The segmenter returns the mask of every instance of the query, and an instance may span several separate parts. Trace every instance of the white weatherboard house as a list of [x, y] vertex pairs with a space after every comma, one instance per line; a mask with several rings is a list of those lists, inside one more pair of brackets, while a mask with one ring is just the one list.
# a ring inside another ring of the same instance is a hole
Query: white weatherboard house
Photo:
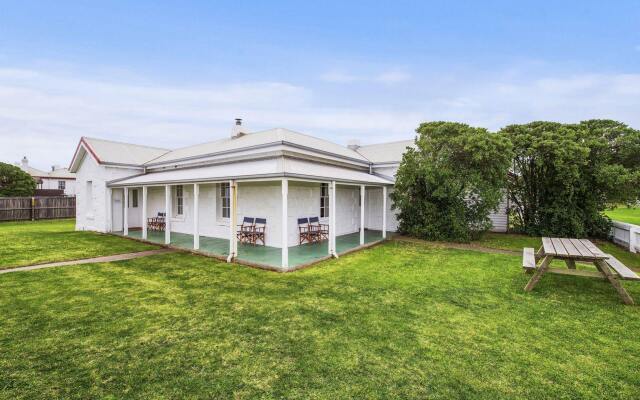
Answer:
[[[77, 174], [77, 210], [76, 229], [115, 233], [147, 240], [160, 242], [282, 271], [292, 270], [318, 260], [385, 239], [388, 233], [397, 230], [397, 222], [389, 198], [395, 175], [405, 149], [413, 144], [411, 140], [365, 146], [343, 146], [321, 139], [281, 128], [243, 134], [239, 119], [231, 137], [199, 145], [171, 150], [82, 137], [69, 169]], [[237, 229], [245, 217], [266, 219], [265, 246], [237, 243]], [[298, 218], [319, 217], [321, 223], [328, 225], [328, 239], [320, 242], [300, 245]], [[495, 230], [506, 230], [506, 214], [503, 206], [492, 218]], [[151, 230], [147, 220], [166, 212], [165, 225], [163, 231]]]

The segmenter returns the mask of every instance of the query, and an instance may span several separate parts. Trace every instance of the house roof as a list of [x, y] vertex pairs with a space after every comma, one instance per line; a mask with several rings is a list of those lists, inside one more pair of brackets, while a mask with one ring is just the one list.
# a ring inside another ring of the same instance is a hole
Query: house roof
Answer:
[[90, 148], [100, 163], [122, 164], [129, 165], [141, 165], [162, 155], [170, 151], [162, 148], [126, 143], [87, 137], [81, 138]]
[[245, 134], [236, 138], [226, 138], [202, 144], [176, 149], [146, 163], [148, 165], [154, 165], [169, 162], [234, 151], [274, 144], [286, 144], [297, 146], [335, 155], [363, 162], [369, 161], [359, 153], [348, 148], [323, 139], [318, 138], [297, 132], [282, 128], [276, 128], [268, 130]]
[[87, 137], [82, 137], [70, 164], [69, 171], [76, 172], [79, 167], [81, 161], [86, 153], [90, 153], [99, 164], [104, 164], [134, 166], [139, 166], [168, 152], [170, 150], [155, 147], [126, 143]]
[[49, 173], [32, 167], [27, 165], [28, 166], [17, 164], [15, 165], [17, 166], [30, 175], [34, 177], [48, 177]]
[[375, 163], [400, 162], [404, 153], [408, 147], [414, 147], [414, 140], [402, 140], [404, 141], [399, 141], [361, 146], [356, 151], [371, 162]]
[[51, 178], [58, 178], [75, 179], [75, 174], [70, 172], [67, 168], [58, 168], [48, 173], [47, 172], [47, 176]]
[[219, 181], [234, 179], [252, 179], [286, 177], [323, 181], [332, 181], [362, 184], [389, 185], [394, 183], [385, 178], [359, 170], [295, 159], [287, 159], [282, 162], [272, 159], [263, 159], [261, 160], [254, 160], [194, 168], [184, 168], [143, 174], [111, 182], [109, 186], [129, 186], [180, 183], [196, 182]]

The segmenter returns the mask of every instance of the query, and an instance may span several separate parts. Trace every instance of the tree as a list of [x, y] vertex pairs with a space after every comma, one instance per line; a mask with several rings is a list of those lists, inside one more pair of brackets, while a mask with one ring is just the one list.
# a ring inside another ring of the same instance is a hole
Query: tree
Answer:
[[509, 125], [499, 132], [511, 141], [514, 151], [512, 170], [509, 181], [509, 193], [514, 217], [512, 221], [516, 229], [531, 235], [545, 235], [579, 237], [607, 237], [612, 223], [601, 213], [608, 207], [620, 202], [629, 202], [638, 198], [640, 178], [638, 159], [640, 155], [640, 133], [619, 122], [606, 120], [591, 120], [575, 124], [564, 124], [540, 121], [522, 125]]
[[504, 190], [511, 157], [511, 145], [506, 137], [489, 132], [485, 129], [452, 122], [430, 122], [421, 124], [416, 131], [418, 135], [415, 142], [416, 148], [409, 148], [404, 155], [397, 173], [394, 190], [391, 195], [394, 209], [398, 209], [399, 230], [404, 233], [430, 240], [468, 241], [492, 226], [489, 217], [490, 212], [496, 209], [504, 195]]
[[30, 175], [19, 168], [19, 167], [0, 162], [0, 197], [10, 197], [31, 196], [34, 194], [36, 187], [36, 182]]

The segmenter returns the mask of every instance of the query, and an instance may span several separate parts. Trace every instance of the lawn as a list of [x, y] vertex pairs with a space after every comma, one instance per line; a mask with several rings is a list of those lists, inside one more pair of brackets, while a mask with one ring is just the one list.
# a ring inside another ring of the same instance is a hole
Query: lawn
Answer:
[[63, 261], [125, 253], [153, 249], [154, 246], [107, 235], [103, 235], [91, 232], [74, 232], [75, 220], [49, 220], [48, 221], [4, 222], [0, 224], [0, 269], [49, 262]]
[[[510, 250], [516, 252], [521, 252], [524, 247], [531, 247], [537, 250], [541, 245], [541, 239], [537, 237], [533, 237], [517, 234], [487, 233], [479, 240], [472, 242], [472, 245], [503, 250]], [[614, 244], [608, 241], [598, 240], [592, 240], [600, 249], [607, 253], [612, 255], [629, 267], [640, 271], [640, 254], [634, 254], [621, 247]]]
[[[162, 255], [122, 262], [65, 267], [0, 276], [0, 399], [94, 398], [282, 398], [293, 399], [382, 398], [594, 398], [636, 398], [640, 390], [640, 307], [623, 306], [612, 287], [600, 280], [547, 274], [531, 294], [522, 291], [529, 277], [521, 272], [519, 256], [440, 248], [422, 244], [390, 242], [294, 273], [282, 274], [253, 269], [185, 253]], [[640, 283], [624, 283], [631, 295], [640, 301]]]
[[621, 206], [614, 209], [606, 211], [605, 214], [613, 220], [624, 222], [637, 225], [640, 225], [640, 208], [633, 208]]

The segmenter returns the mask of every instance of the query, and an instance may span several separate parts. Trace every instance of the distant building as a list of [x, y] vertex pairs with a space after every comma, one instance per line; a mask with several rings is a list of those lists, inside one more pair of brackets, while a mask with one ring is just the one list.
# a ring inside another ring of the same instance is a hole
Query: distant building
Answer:
[[51, 167], [51, 171], [47, 172], [29, 166], [29, 161], [25, 155], [20, 163], [16, 163], [17, 166], [32, 176], [37, 183], [37, 189], [44, 190], [62, 190], [65, 195], [72, 196], [76, 195], [76, 180], [75, 173], [71, 173], [68, 169], [55, 165]]

